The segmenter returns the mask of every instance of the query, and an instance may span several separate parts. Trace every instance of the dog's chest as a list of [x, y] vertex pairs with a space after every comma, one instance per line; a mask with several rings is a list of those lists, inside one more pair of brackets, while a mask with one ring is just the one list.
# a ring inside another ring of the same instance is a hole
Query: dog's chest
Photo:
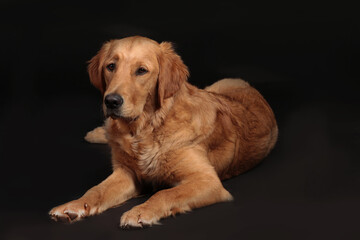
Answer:
[[143, 175], [153, 175], [160, 170], [161, 166], [161, 159], [162, 153], [159, 144], [155, 135], [148, 131], [144, 131], [136, 135], [126, 134], [122, 136], [118, 139], [119, 141], [119, 146], [128, 154], [136, 159], [137, 159], [137, 164]]

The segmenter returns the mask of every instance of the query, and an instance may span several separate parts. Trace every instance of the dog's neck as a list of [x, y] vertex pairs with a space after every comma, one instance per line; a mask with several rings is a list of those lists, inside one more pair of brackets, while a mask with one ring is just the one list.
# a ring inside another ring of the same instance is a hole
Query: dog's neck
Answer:
[[129, 124], [129, 130], [135, 134], [138, 134], [144, 130], [144, 128], [149, 128], [155, 129], [161, 126], [163, 123], [170, 110], [174, 103], [175, 97], [171, 97], [169, 98], [164, 100], [162, 106], [158, 106], [151, 102], [151, 101], [155, 101], [153, 98], [150, 102], [149, 100], [144, 107], [144, 111], [143, 112], [137, 120]]

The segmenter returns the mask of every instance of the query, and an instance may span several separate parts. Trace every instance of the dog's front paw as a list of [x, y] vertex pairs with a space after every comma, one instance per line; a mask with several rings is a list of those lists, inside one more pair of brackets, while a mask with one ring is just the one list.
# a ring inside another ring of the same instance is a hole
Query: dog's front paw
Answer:
[[161, 217], [160, 212], [157, 212], [146, 206], [146, 204], [142, 204], [138, 206], [136, 206], [122, 215], [120, 222], [120, 227], [124, 228], [135, 227], [141, 227], [150, 226], [155, 224], [159, 224], [158, 220], [159, 221]]
[[50, 210], [49, 214], [51, 218], [55, 221], [59, 222], [70, 223], [81, 220], [82, 219], [90, 215], [90, 206], [85, 202], [81, 200], [75, 200], [68, 203], [61, 205]]

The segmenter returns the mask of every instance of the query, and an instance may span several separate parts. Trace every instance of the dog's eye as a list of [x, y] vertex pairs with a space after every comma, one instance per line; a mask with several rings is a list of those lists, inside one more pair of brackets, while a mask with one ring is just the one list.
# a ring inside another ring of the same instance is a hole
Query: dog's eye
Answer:
[[105, 67], [110, 71], [112, 72], [115, 68], [115, 64], [113, 63], [110, 64]]
[[139, 75], [137, 76], [142, 75], [143, 75], [147, 73], [149, 71], [143, 67], [141, 67], [136, 70], [136, 75]]

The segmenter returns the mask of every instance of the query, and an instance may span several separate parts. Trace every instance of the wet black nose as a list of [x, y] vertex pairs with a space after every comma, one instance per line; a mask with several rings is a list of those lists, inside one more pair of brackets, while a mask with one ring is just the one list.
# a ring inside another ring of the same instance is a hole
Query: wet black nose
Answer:
[[123, 103], [123, 99], [120, 95], [116, 94], [110, 94], [106, 96], [104, 102], [107, 108], [112, 109], [116, 109], [120, 107]]

